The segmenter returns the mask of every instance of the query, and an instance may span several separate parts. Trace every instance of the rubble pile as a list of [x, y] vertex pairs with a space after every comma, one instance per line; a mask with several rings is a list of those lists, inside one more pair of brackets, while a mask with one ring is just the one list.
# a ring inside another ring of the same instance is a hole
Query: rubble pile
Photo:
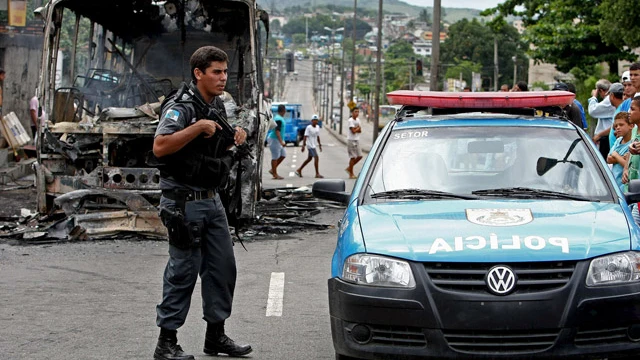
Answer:
[[333, 224], [316, 223], [312, 218], [323, 210], [331, 208], [343, 210], [344, 206], [340, 204], [314, 198], [309, 187], [302, 187], [300, 188], [284, 188], [268, 189], [263, 191], [263, 197], [261, 201], [257, 203], [257, 211], [258, 215], [251, 224], [242, 229], [240, 233], [244, 236], [250, 237], [293, 233], [302, 231], [334, 228]]
[[[71, 192], [55, 199], [56, 210], [45, 215], [22, 208], [19, 215], [0, 215], [0, 242], [23, 245], [30, 244], [44, 244], [74, 241], [107, 240], [166, 240], [165, 228], [159, 221], [156, 208], [139, 195], [104, 190], [86, 189]], [[334, 228], [334, 224], [325, 224], [314, 221], [314, 217], [326, 209], [344, 209], [343, 205], [329, 201], [314, 198], [309, 187], [281, 188], [263, 190], [262, 198], [257, 204], [257, 217], [231, 233], [239, 240], [250, 240], [264, 237]]]

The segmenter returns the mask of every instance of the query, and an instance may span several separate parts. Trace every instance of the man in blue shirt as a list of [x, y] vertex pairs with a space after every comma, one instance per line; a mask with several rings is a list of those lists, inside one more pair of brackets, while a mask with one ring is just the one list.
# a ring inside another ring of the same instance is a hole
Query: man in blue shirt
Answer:
[[276, 122], [276, 127], [270, 130], [267, 136], [267, 141], [272, 155], [271, 168], [269, 172], [273, 177], [273, 179], [285, 179], [277, 173], [277, 168], [286, 157], [286, 153], [285, 148], [286, 144], [283, 140], [282, 135], [285, 125], [284, 116], [286, 113], [286, 107], [280, 103], [277, 108], [277, 113], [274, 117], [274, 121]]

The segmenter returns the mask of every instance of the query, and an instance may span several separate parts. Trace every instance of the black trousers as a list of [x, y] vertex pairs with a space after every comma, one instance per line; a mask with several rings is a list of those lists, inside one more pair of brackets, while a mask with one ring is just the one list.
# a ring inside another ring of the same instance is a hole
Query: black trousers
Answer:
[[[237, 272], [232, 240], [228, 229], [228, 224], [225, 211], [218, 194], [213, 198], [186, 202], [185, 218], [187, 222], [201, 222], [205, 224], [200, 247], [183, 250], [169, 244], [169, 259], [164, 272], [163, 283], [163, 296], [162, 301], [157, 307], [157, 325], [165, 329], [176, 330], [184, 324], [190, 307], [192, 294], [199, 274], [201, 279], [201, 289], [204, 320], [208, 322], [221, 322], [231, 315], [233, 296], [235, 287]], [[175, 201], [162, 197], [159, 206], [175, 210]]]

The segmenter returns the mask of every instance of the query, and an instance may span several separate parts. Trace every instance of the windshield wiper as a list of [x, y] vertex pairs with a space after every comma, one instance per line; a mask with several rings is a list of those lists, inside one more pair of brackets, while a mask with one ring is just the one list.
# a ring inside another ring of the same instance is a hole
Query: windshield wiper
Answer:
[[473, 191], [471, 194], [483, 196], [498, 196], [524, 198], [543, 198], [566, 199], [582, 201], [590, 201], [599, 202], [599, 200], [587, 198], [587, 197], [559, 192], [532, 188], [518, 187], [512, 187], [508, 188], [488, 189]]
[[446, 192], [432, 190], [412, 189], [400, 189], [394, 190], [381, 192], [377, 193], [371, 195], [372, 198], [387, 198], [410, 199], [439, 199], [448, 198], [472, 200], [480, 198], [477, 196], [469, 195], [457, 194]]

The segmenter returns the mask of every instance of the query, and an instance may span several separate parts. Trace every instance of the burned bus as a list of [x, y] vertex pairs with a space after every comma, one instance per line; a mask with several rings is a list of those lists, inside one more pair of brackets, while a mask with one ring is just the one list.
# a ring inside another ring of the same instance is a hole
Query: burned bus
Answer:
[[[35, 11], [45, 20], [41, 74], [37, 94], [43, 114], [37, 143], [38, 157], [36, 172], [39, 212], [44, 213], [60, 208], [73, 217], [75, 226], [82, 226], [88, 235], [107, 235], [122, 231], [160, 235], [165, 231], [159, 221], [156, 207], [160, 194], [158, 169], [147, 165], [146, 157], [152, 147], [162, 100], [183, 83], [191, 80], [189, 58], [196, 49], [205, 45], [214, 45], [228, 53], [228, 80], [223, 98], [230, 124], [247, 128], [249, 150], [236, 164], [229, 182], [222, 192], [233, 205], [230, 214], [230, 221], [242, 222], [253, 218], [260, 189], [262, 146], [271, 115], [269, 100], [263, 97], [262, 60], [266, 54], [268, 15], [252, 0], [105, 0], [97, 1], [75, 0], [54, 0]], [[234, 197], [242, 200], [233, 203]]]

